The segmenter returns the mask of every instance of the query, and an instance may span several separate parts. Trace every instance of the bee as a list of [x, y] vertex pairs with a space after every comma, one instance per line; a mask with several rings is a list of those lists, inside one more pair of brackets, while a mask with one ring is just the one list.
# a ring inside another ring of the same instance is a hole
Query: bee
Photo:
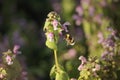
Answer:
[[75, 43], [74, 39], [70, 34], [66, 34], [65, 36], [65, 40], [66, 40], [68, 45], [74, 45]]

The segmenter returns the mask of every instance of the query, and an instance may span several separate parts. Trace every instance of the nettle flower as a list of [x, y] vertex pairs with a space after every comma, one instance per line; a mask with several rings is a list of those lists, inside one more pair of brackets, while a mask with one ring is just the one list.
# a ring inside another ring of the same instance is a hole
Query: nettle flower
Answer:
[[60, 17], [57, 13], [52, 11], [52, 13], [51, 11], [48, 15], [48, 18], [46, 19], [45, 24], [43, 29], [45, 32], [45, 34], [47, 38], [46, 42], [46, 46], [52, 49], [57, 50], [57, 44], [59, 40], [60, 36], [63, 36], [64, 38], [67, 42], [68, 43], [70, 44], [68, 45], [73, 45], [74, 44], [74, 40], [71, 36], [68, 31], [68, 26], [71, 25], [67, 22], [62, 25], [60, 22]]
[[15, 60], [15, 55], [13, 54], [11, 50], [7, 50], [9, 51], [3, 52], [3, 57], [2, 57], [5, 64], [10, 65], [14, 64], [13, 63], [14, 58]]
[[46, 33], [47, 37], [50, 42], [54, 41], [54, 35], [51, 31], [50, 33]]
[[58, 25], [59, 23], [55, 18], [52, 22], [52, 23], [54, 30], [58, 30]]
[[84, 68], [84, 65], [82, 63], [78, 68], [79, 72], [80, 71]]
[[80, 56], [79, 59], [80, 61], [81, 59], [81, 64], [78, 68], [79, 72], [80, 71], [84, 68], [84, 65], [87, 61], [85, 57], [84, 56]]
[[5, 58], [5, 60], [8, 65], [12, 65], [13, 64], [12, 57], [9, 55], [8, 54]]
[[76, 11], [77, 12], [79, 16], [83, 16], [84, 11], [83, 10], [82, 6], [77, 6]]
[[72, 25], [68, 22], [66, 22], [61, 26], [63, 26], [63, 30], [66, 32], [69, 32], [68, 27], [68, 26]]
[[82, 16], [76, 15], [77, 14], [73, 15], [73, 19], [74, 19], [77, 26], [81, 25], [81, 24], [83, 20]]
[[94, 71], [99, 71], [100, 70], [100, 66], [101, 65], [97, 64], [94, 66], [96, 67], [91, 70], [93, 71], [96, 72]]
[[94, 16], [95, 10], [94, 6], [90, 6], [89, 9], [89, 14], [90, 16]]
[[97, 36], [98, 36], [98, 43], [102, 43], [104, 40], [104, 38], [102, 32], [99, 32]]
[[85, 64], [87, 61], [85, 57], [83, 56], [81, 56], [80, 55], [79, 60], [81, 60], [81, 64]]
[[104, 48], [110, 48], [108, 49], [113, 50], [115, 46], [115, 44], [114, 40], [110, 37], [105, 40], [104, 41], [102, 44]]
[[102, 14], [98, 14], [94, 16], [93, 21], [101, 25], [102, 23]]
[[13, 53], [16, 54], [20, 54], [22, 52], [19, 51], [20, 47], [19, 45], [15, 45], [13, 49]]

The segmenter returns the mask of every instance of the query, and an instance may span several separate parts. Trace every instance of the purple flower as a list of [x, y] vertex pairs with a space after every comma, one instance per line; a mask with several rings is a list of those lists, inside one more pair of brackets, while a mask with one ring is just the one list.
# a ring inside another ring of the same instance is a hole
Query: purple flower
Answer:
[[92, 6], [89, 7], [89, 12], [90, 16], [93, 16], [95, 11], [95, 8]]
[[117, 31], [112, 28], [113, 27], [108, 27], [107, 30], [110, 31], [112, 36], [116, 37]]
[[78, 68], [79, 72], [80, 71], [84, 68], [84, 65], [87, 61], [85, 57], [84, 56], [80, 56], [79, 59], [80, 61], [81, 59], [81, 64]]
[[65, 32], [68, 32], [68, 26], [71, 24], [69, 22], [65, 22], [63, 25], [63, 28]]
[[23, 45], [25, 44], [25, 41], [22, 36], [21, 36], [19, 31], [17, 29], [14, 33], [13, 31], [13, 35], [12, 39], [14, 44], [18, 44], [22, 46]]
[[49, 41], [52, 41], [50, 42], [54, 41], [54, 35], [51, 31], [51, 33], [47, 33], [47, 38], [48, 36]]
[[15, 45], [13, 49], [13, 53], [18, 54], [19, 54], [22, 52], [18, 51], [20, 48], [20, 46], [19, 45]]
[[57, 28], [58, 24], [58, 21], [57, 20], [53, 20], [52, 24], [54, 29], [54, 30], [58, 30], [58, 26]]
[[100, 14], [98, 15], [97, 15], [93, 18], [95, 22], [99, 23], [97, 24], [102, 24], [102, 15]]
[[106, 59], [104, 58], [110, 53], [108, 51], [104, 51], [101, 56], [102, 59]]
[[104, 48], [110, 48], [108, 49], [113, 50], [115, 46], [115, 44], [111, 37], [105, 40], [104, 41], [102, 44]]
[[81, 6], [77, 6], [76, 11], [80, 17], [81, 16], [83, 15], [83, 8]]
[[75, 57], [77, 53], [75, 49], [70, 49], [68, 52], [68, 54], [72, 57], [70, 58], [74, 58]]
[[79, 72], [80, 71], [84, 68], [84, 65], [82, 63], [78, 68]]
[[76, 57], [77, 53], [75, 49], [70, 49], [70, 51], [69, 49], [67, 53], [63, 55], [63, 58], [67, 60], [72, 59]]
[[81, 56], [80, 55], [79, 60], [81, 60], [81, 64], [85, 64], [87, 61], [85, 57], [83, 56]]
[[91, 69], [95, 72], [96, 71], [98, 71], [100, 70], [100, 65], [98, 63], [97, 65], [96, 63], [95, 68]]
[[100, 5], [103, 7], [105, 7], [107, 4], [105, 0], [101, 0]]
[[8, 65], [12, 65], [13, 64], [11, 56], [7, 55], [5, 59]]
[[82, 17], [77, 15], [73, 15], [73, 19], [74, 19], [77, 26], [81, 25], [82, 21]]
[[98, 43], [102, 43], [104, 40], [104, 38], [102, 32], [99, 32], [98, 35]]

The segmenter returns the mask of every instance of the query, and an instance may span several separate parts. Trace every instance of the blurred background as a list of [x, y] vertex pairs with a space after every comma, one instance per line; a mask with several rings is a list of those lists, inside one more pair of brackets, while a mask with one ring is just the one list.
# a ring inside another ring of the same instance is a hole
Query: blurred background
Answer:
[[[101, 31], [101, 32], [105, 32], [106, 25], [107, 26], [115, 26], [114, 28], [120, 29], [120, 21], [119, 23], [120, 17], [120, 1], [118, 0], [0, 0], [0, 53], [1, 53], [8, 50], [9, 49], [13, 49], [14, 44], [15, 45], [20, 45], [20, 50], [23, 54], [18, 55], [18, 59], [26, 72], [24, 76], [28, 78], [28, 80], [50, 80], [49, 75], [50, 70], [52, 66], [54, 63], [53, 51], [49, 49], [45, 46], [45, 39], [46, 39], [43, 31], [44, 23], [47, 17], [47, 14], [51, 11], [56, 11], [61, 17], [61, 23], [65, 23], [63, 22], [68, 21], [71, 23], [70, 30], [71, 35], [74, 36], [76, 43], [74, 46], [67, 46], [65, 42], [64, 41], [60, 41], [58, 55], [60, 63], [64, 65], [65, 69], [69, 74], [71, 78], [77, 78], [79, 75], [78, 67], [80, 63], [79, 59], [77, 58], [81, 55], [88, 57], [88, 55], [95, 55], [100, 56], [99, 54], [102, 52], [100, 47], [97, 43], [97, 33]], [[92, 50], [97, 50], [95, 51]]]

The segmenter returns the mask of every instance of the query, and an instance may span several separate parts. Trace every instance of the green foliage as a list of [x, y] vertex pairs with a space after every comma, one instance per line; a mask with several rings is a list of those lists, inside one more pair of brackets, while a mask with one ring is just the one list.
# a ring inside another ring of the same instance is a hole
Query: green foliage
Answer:
[[46, 42], [46, 46], [51, 49], [57, 50], [57, 47], [55, 42], [51, 42], [47, 40]]
[[50, 74], [51, 80], [55, 80], [53, 79], [58, 80], [69, 80], [69, 77], [67, 73], [66, 73], [61, 65], [60, 64], [57, 70], [57, 67], [54, 65], [51, 69]]
[[56, 69], [55, 65], [51, 68], [50, 75], [51, 80], [53, 80], [55, 78], [56, 74]]
[[[46, 40], [46, 46], [49, 48], [54, 50], [55, 62], [55, 64], [52, 68], [50, 72], [50, 75], [51, 79], [60, 80], [69, 80], [69, 76], [68, 75], [64, 70], [60, 64], [58, 63], [57, 54], [57, 44], [59, 40], [60, 34], [65, 34], [65, 29], [66, 31], [67, 27], [66, 26], [63, 27], [66, 27], [66, 28], [63, 28], [61, 24], [60, 23], [60, 19], [59, 15], [55, 12], [51, 12], [48, 14], [48, 18], [47, 18], [43, 29], [46, 33], [45, 34], [47, 39]], [[67, 41], [69, 41], [70, 43], [71, 38], [73, 43], [73, 40], [70, 35], [66, 32], [67, 34], [62, 36], [66, 36], [67, 35], [66, 40]], [[61, 32], [63, 32], [64, 30], [64, 33]]]
[[68, 74], [64, 71], [62, 70], [58, 70], [60, 71], [56, 73], [56, 77], [55, 80], [69, 80]]

